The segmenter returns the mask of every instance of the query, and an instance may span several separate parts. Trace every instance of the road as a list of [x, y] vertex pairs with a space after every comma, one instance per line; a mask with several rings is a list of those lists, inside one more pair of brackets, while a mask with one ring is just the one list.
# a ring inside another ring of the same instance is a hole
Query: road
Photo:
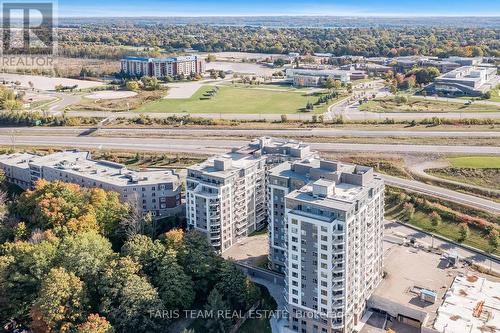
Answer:
[[386, 184], [425, 194], [439, 198], [452, 201], [461, 204], [486, 211], [496, 214], [500, 214], [500, 203], [470, 195], [440, 187], [427, 184], [412, 180], [409, 180], [387, 175], [379, 174], [384, 180]]
[[412, 237], [416, 238], [418, 242], [422, 242], [430, 246], [433, 245], [448, 253], [456, 252], [461, 257], [471, 260], [488, 268], [491, 267], [494, 271], [500, 272], [500, 261], [491, 259], [481, 254], [456, 245], [452, 243], [433, 237], [427, 233], [421, 232], [404, 225], [390, 221], [385, 221], [385, 235], [393, 234], [400, 235], [405, 235], [409, 238]]
[[[110, 137], [67, 135], [19, 135], [14, 132], [5, 132], [0, 137], [0, 144], [7, 145], [40, 146], [76, 147], [93, 148], [122, 149], [150, 151], [212, 153], [223, 152], [236, 147], [241, 147], [249, 142], [245, 140], [198, 138], [177, 139], [167, 138]], [[310, 142], [311, 149], [324, 152], [372, 152], [395, 153], [472, 154], [483, 154], [500, 155], [500, 147], [490, 146], [464, 146], [460, 145], [454, 146], [425, 145], [387, 144], [328, 143], [318, 143]]]
[[[19, 135], [13, 134], [0, 134], [0, 144], [11, 146], [58, 147], [97, 149], [113, 149], [137, 151], [172, 152], [180, 152], [198, 154], [213, 154], [226, 152], [232, 148], [241, 147], [249, 142], [244, 140], [221, 140], [194, 138], [190, 139], [143, 138], [127, 137], [107, 137], [64, 135], [53, 136], [45, 135]], [[358, 152], [363, 151], [367, 152], [434, 153], [450, 154], [455, 153], [469, 153], [500, 154], [500, 147], [482, 146], [441, 146], [419, 145], [392, 145], [358, 144], [320, 143], [311, 143], [311, 149], [324, 152], [353, 151]], [[500, 214], [500, 204], [488, 200], [422, 183], [390, 176], [382, 175], [387, 184], [412, 190], [457, 202], [480, 209]]]
[[[201, 137], [205, 136], [232, 137], [249, 137], [272, 136], [281, 137], [285, 136], [290, 137], [384, 137], [419, 138], [500, 138], [500, 131], [443, 131], [399, 129], [391, 130], [363, 129], [351, 128], [294, 128], [272, 129], [239, 129], [207, 128], [143, 128], [139, 127], [121, 128], [103, 127], [98, 129], [98, 135], [109, 136], [129, 136], [133, 135], [142, 136], [184, 136]], [[55, 127], [51, 128], [45, 127], [10, 127], [8, 128], [0, 128], [0, 134], [6, 133], [19, 135], [23, 134], [58, 135], [78, 135], [83, 132], [91, 130], [91, 128], [85, 127]]]

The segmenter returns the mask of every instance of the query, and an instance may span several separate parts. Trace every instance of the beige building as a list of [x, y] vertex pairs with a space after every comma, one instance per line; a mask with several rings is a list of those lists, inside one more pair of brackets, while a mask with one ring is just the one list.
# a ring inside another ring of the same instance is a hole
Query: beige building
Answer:
[[8, 181], [19, 186], [23, 189], [28, 189], [39, 179], [44, 179], [50, 181], [58, 180], [77, 184], [83, 187], [96, 188], [117, 192], [123, 201], [128, 202], [133, 205], [142, 213], [149, 213], [157, 217], [166, 217], [182, 213], [181, 198], [181, 184], [180, 177], [171, 170], [145, 170], [135, 171], [127, 169], [124, 165], [112, 162], [100, 160], [92, 160], [89, 152], [71, 150], [42, 156], [26, 153], [21, 153], [6, 155], [0, 155], [0, 166], [4, 171]]

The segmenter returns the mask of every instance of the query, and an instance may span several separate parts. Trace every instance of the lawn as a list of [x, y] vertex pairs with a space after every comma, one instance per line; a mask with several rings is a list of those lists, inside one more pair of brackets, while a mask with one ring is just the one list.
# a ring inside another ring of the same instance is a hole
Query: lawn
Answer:
[[401, 103], [399, 104], [394, 101], [394, 97], [386, 97], [382, 98], [377, 98], [360, 105], [360, 111], [381, 112], [434, 112], [438, 113], [443, 112], [500, 112], [500, 107], [495, 105], [485, 105], [477, 104], [465, 105], [461, 103], [438, 101], [440, 100], [419, 99], [410, 97], [408, 103]]
[[[302, 112], [308, 102], [315, 103], [320, 95], [309, 95], [303, 92], [289, 91], [278, 91], [240, 87], [220, 86], [218, 91], [215, 96], [210, 98], [205, 95], [215, 88], [212, 86], [202, 86], [191, 98], [185, 99], [162, 99], [144, 105], [135, 111], [142, 112], [191, 113], [195, 114], [204, 113], [228, 113], [251, 114], [290, 114]], [[324, 113], [327, 109], [327, 104], [314, 107], [314, 113]]]
[[452, 157], [447, 159], [452, 166], [456, 168], [489, 168], [500, 169], [500, 156], [466, 156], [462, 157]]

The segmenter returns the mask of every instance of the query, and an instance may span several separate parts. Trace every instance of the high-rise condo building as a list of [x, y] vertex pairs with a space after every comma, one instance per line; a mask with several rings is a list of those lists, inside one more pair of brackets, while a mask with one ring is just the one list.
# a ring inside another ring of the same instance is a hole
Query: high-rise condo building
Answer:
[[288, 160], [301, 159], [310, 155], [309, 146], [293, 141], [273, 139], [264, 137], [238, 149], [209, 159], [202, 163], [188, 168], [186, 184], [186, 212], [187, 222], [189, 227], [206, 233], [215, 249], [221, 252], [226, 250], [237, 242], [253, 232], [266, 227], [267, 217], [267, 210], [266, 175], [268, 168]]
[[289, 329], [300, 332], [350, 332], [364, 313], [366, 301], [382, 278], [382, 247], [384, 204], [384, 185], [382, 179], [374, 176], [372, 168], [313, 158], [309, 158], [304, 160], [281, 164], [269, 171], [270, 210], [270, 257], [273, 268], [284, 270], [286, 278], [285, 297], [289, 314]]

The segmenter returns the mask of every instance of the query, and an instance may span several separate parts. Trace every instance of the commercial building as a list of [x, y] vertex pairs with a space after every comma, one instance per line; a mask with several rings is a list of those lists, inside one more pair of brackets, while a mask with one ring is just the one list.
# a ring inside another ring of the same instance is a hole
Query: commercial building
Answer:
[[48, 181], [63, 181], [77, 184], [83, 187], [94, 188], [101, 188], [105, 190], [117, 192], [123, 201], [134, 205], [140, 213], [149, 213], [157, 217], [165, 217], [182, 213], [181, 198], [181, 184], [180, 177], [171, 170], [145, 170], [135, 171], [127, 169], [124, 165], [112, 162], [100, 160], [92, 160], [90, 152], [72, 150], [42, 156], [28, 153], [19, 153], [7, 155], [0, 155], [0, 167], [4, 170], [7, 181], [17, 185], [24, 189], [31, 188], [38, 179], [44, 179]]
[[289, 329], [300, 332], [351, 332], [364, 313], [367, 301], [379, 283], [382, 277], [382, 248], [384, 205], [384, 182], [374, 175], [372, 168], [312, 158], [281, 166], [271, 171], [269, 186], [284, 193], [284, 201], [279, 191], [273, 191], [271, 204], [284, 205], [284, 226], [279, 226], [273, 222], [270, 226], [272, 240], [285, 238], [285, 242], [280, 244], [285, 250], [284, 262], [286, 280], [285, 295], [289, 317]]
[[497, 74], [497, 69], [493, 67], [463, 66], [445, 74], [436, 77], [433, 84], [427, 87], [428, 92], [441, 94], [451, 96], [479, 96], [489, 90], [493, 89], [499, 82], [499, 77]]
[[191, 55], [189, 56], [183, 56], [168, 58], [152, 58], [128, 57], [121, 60], [121, 71], [126, 74], [133, 76], [151, 76], [159, 78], [170, 76], [198, 74], [200, 75], [204, 73], [205, 69], [205, 63], [202, 57], [195, 55]]
[[321, 86], [329, 79], [338, 80], [344, 83], [350, 82], [350, 72], [345, 70], [339, 70], [331, 69], [327, 70], [309, 69], [286, 69], [286, 78], [296, 86], [311, 87], [316, 87]]
[[215, 249], [221, 252], [226, 250], [251, 233], [265, 227], [267, 220], [267, 215], [266, 173], [268, 168], [291, 159], [300, 159], [310, 155], [309, 146], [293, 141], [281, 140], [264, 137], [246, 146], [212, 158], [200, 164], [188, 167], [186, 183], [186, 214], [189, 227], [206, 233]]

